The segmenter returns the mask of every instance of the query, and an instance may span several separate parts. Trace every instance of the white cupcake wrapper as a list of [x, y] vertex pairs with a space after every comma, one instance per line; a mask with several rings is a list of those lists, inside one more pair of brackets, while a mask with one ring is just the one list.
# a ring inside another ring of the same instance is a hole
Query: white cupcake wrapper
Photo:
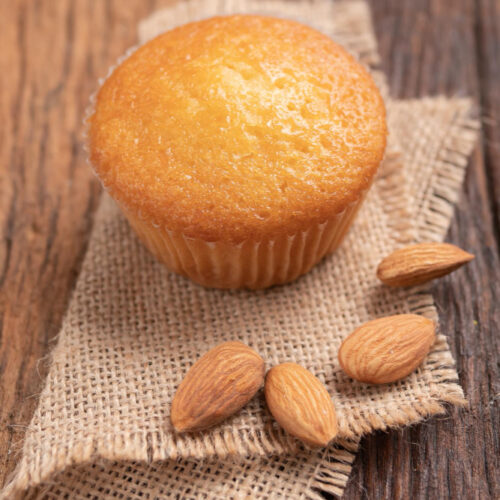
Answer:
[[218, 288], [241, 288], [258, 289], [292, 281], [308, 271], [326, 255], [334, 251], [341, 243], [363, 201], [365, 192], [360, 198], [330, 220], [311, 226], [308, 230], [260, 241], [247, 241], [237, 244], [227, 243], [222, 241], [210, 242], [185, 236], [181, 233], [154, 226], [121, 206], [132, 227], [148, 249], [171, 270], [204, 286]]
[[[326, 221], [312, 225], [309, 229], [295, 234], [286, 234], [260, 241], [247, 241], [237, 244], [222, 241], [210, 242], [189, 237], [181, 233], [164, 228], [144, 219], [140, 213], [134, 214], [121, 202], [116, 200], [134, 230], [148, 249], [172, 271], [187, 277], [204, 286], [218, 288], [241, 288], [258, 289], [292, 281], [308, 271], [326, 255], [334, 251], [340, 245], [364, 199], [368, 190], [364, 190], [356, 201], [347, 206], [344, 210]], [[108, 70], [106, 77], [99, 80], [99, 87], [91, 96], [84, 118], [84, 147], [87, 162], [105, 190], [109, 191], [92, 164], [88, 147], [89, 127], [89, 118], [94, 114], [97, 95], [102, 85], [118, 66], [131, 56], [143, 44], [138, 44], [128, 49]]]

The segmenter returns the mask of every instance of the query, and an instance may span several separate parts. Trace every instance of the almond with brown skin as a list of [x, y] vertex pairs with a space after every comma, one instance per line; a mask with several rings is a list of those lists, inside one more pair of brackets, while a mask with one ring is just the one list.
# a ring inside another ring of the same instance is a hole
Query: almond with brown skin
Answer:
[[324, 447], [336, 436], [338, 431], [337, 420], [334, 405], [326, 389], [322, 384], [311, 372], [296, 363], [284, 363], [269, 370], [266, 376], [265, 387], [265, 396], [267, 404], [271, 413], [276, 420], [287, 432], [313, 447]]
[[422, 243], [400, 248], [382, 260], [377, 269], [377, 276], [384, 284], [395, 287], [404, 287], [418, 285], [450, 273], [473, 259], [473, 255], [453, 245], [445, 243]]
[[240, 342], [235, 341], [224, 343], [212, 349], [199, 359], [190, 369], [181, 383], [173, 399], [171, 411], [171, 421], [175, 429], [179, 432], [202, 430], [217, 424], [238, 411], [253, 397], [262, 384], [264, 379], [265, 367], [263, 359], [251, 348]]
[[340, 364], [345, 373], [355, 380], [373, 384], [380, 384], [392, 382], [404, 378], [412, 372], [421, 364], [435, 340], [435, 327], [434, 322], [422, 316], [411, 314], [400, 314], [369, 321], [358, 328], [344, 340], [338, 354]]

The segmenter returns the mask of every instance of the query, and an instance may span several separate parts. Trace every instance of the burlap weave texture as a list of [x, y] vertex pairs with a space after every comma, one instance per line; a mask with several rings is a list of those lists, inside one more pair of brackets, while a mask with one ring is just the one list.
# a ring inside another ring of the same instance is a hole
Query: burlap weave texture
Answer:
[[[378, 388], [354, 382], [341, 372], [336, 355], [342, 339], [360, 323], [376, 317], [410, 311], [436, 317], [433, 301], [426, 289], [392, 290], [380, 285], [374, 276], [377, 263], [390, 251], [410, 241], [439, 241], [444, 237], [462, 179], [467, 157], [475, 139], [476, 122], [468, 118], [471, 104], [467, 99], [431, 98], [417, 101], [388, 101], [391, 141], [398, 142], [403, 153], [399, 159], [390, 153], [355, 223], [340, 249], [295, 283], [259, 292], [207, 290], [167, 271], [145, 251], [109, 197], [103, 197], [83, 267], [52, 358], [47, 383], [25, 440], [24, 453], [16, 475], [4, 494], [9, 496], [42, 484], [33, 494], [48, 497], [88, 498], [105, 496], [131, 498], [160, 498], [178, 494], [182, 498], [264, 498], [274, 495], [289, 498], [316, 497], [318, 489], [341, 495], [360, 435], [373, 430], [412, 423], [442, 410], [442, 402], [462, 403], [463, 396], [445, 338], [441, 335], [422, 368], [403, 381]], [[168, 417], [173, 393], [190, 365], [208, 349], [226, 340], [241, 340], [258, 351], [269, 366], [291, 360], [306, 366], [326, 384], [337, 409], [342, 440], [327, 450], [310, 452], [284, 433], [267, 413], [261, 393], [240, 413], [212, 431], [186, 436], [173, 434]], [[142, 42], [165, 28], [218, 13], [259, 12], [297, 18], [312, 25], [338, 40], [376, 72], [378, 59], [367, 6], [361, 2], [288, 2], [278, 1], [182, 2], [160, 12], [139, 27]]]

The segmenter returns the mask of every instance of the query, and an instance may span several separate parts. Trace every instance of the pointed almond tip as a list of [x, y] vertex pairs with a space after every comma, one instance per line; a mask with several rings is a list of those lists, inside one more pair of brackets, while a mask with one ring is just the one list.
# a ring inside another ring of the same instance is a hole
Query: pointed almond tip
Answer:
[[318, 440], [317, 445], [315, 446], [323, 448], [326, 447], [337, 437], [338, 433], [338, 429], [333, 429], [335, 430], [330, 430], [329, 434], [324, 436]]
[[195, 423], [189, 416], [179, 417], [174, 414], [170, 416], [170, 420], [173, 427], [177, 433], [181, 433], [196, 432], [202, 429], [198, 426], [196, 421]]
[[467, 258], [466, 262], [469, 262], [475, 259], [475, 255], [465, 251], [464, 252], [466, 260]]
[[474, 259], [475, 255], [453, 244], [449, 243], [444, 243], [441, 245], [448, 247], [451, 251], [452, 253], [455, 252], [457, 256], [460, 256], [460, 260], [464, 263], [468, 262]]
[[338, 435], [338, 427], [335, 410], [333, 410], [335, 415], [334, 422], [330, 422], [331, 425], [327, 425], [319, 432], [312, 436], [309, 436], [309, 439], [302, 439], [308, 446], [315, 448], [323, 448], [328, 446]]
[[311, 440], [307, 440], [303, 438], [302, 441], [307, 445], [312, 448], [318, 449], [327, 447], [329, 444], [334, 438], [334, 436], [330, 438], [320, 439], [319, 438], [313, 441]]
[[180, 433], [185, 432], [186, 428], [180, 420], [173, 414], [170, 415], [170, 420], [172, 425], [176, 432]]
[[177, 425], [173, 424], [172, 424], [174, 429], [176, 433], [182, 433], [186, 432], [186, 429], [183, 428]]

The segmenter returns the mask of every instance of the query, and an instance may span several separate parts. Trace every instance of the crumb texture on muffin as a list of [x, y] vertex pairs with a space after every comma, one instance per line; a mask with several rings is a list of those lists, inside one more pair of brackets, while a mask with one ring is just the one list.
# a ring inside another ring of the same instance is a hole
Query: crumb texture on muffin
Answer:
[[119, 202], [155, 225], [208, 241], [227, 241], [262, 240], [284, 232], [295, 233], [335, 215], [357, 200], [368, 187], [383, 156], [386, 140], [385, 110], [381, 97], [370, 76], [347, 52], [324, 35], [296, 22], [256, 16], [232, 16], [211, 19], [186, 25], [161, 35], [140, 48], [114, 70], [98, 92], [93, 115], [89, 119], [90, 159], [104, 185]]

